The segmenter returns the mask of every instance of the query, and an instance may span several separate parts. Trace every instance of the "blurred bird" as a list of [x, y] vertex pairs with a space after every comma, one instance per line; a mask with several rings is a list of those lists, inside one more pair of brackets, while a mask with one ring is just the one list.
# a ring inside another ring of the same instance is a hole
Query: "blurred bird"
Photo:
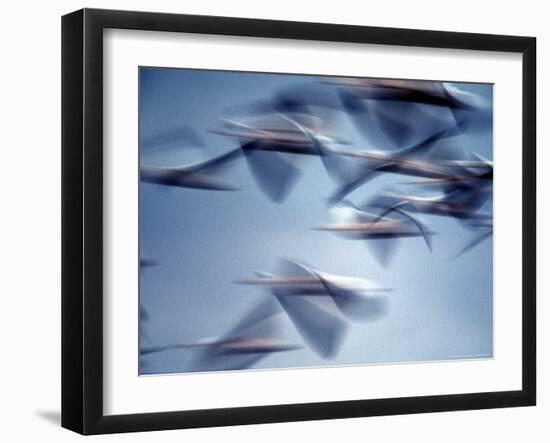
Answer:
[[387, 193], [376, 198], [369, 203], [380, 211], [373, 223], [386, 219], [390, 214], [395, 213], [412, 217], [409, 213], [420, 213], [428, 215], [445, 217], [457, 220], [467, 227], [485, 226], [491, 228], [487, 233], [474, 241], [458, 253], [456, 257], [460, 256], [490, 236], [492, 232], [492, 213], [480, 211], [490, 197], [492, 192], [485, 187], [478, 188], [465, 186], [463, 182], [459, 187], [452, 186], [448, 192], [431, 196], [425, 196], [394, 194]]
[[[300, 175], [300, 170], [296, 165], [296, 161], [291, 161], [286, 155], [311, 156], [320, 156], [319, 146], [312, 139], [308, 132], [313, 130], [304, 125], [305, 116], [300, 124], [295, 115], [275, 114], [262, 123], [247, 123], [243, 121], [224, 120], [224, 128], [213, 132], [237, 138], [249, 167], [259, 187], [272, 201], [281, 202], [286, 198]], [[317, 133], [317, 137], [325, 143], [333, 143], [337, 140], [325, 134]], [[311, 115], [310, 125], [315, 126], [315, 118]], [[343, 139], [337, 142], [344, 143]]]
[[392, 259], [401, 238], [423, 237], [429, 251], [432, 251], [431, 237], [435, 233], [430, 231], [418, 220], [405, 212], [395, 209], [395, 216], [383, 215], [368, 212], [357, 208], [347, 201], [331, 211], [336, 215], [337, 223], [319, 226], [312, 229], [332, 232], [352, 240], [364, 240], [369, 250], [381, 265], [386, 266]]
[[476, 231], [482, 231], [476, 233], [470, 242], [465, 245], [454, 257], [455, 259], [463, 255], [473, 249], [477, 246], [482, 243], [493, 235], [493, 220], [474, 220], [471, 225], [473, 228], [477, 228]]
[[492, 108], [479, 97], [456, 87], [451, 84], [442, 82], [406, 80], [353, 78], [341, 78], [327, 81], [341, 88], [340, 96], [344, 107], [359, 131], [370, 141], [387, 149], [397, 148], [411, 141], [415, 135], [436, 132], [444, 126], [459, 126], [470, 131], [477, 129], [485, 129], [492, 124]]
[[168, 186], [200, 189], [228, 191], [237, 190], [237, 188], [223, 181], [219, 176], [222, 170], [231, 162], [241, 156], [241, 150], [237, 149], [228, 152], [218, 157], [189, 165], [175, 167], [147, 165], [142, 165], [140, 169], [140, 178], [142, 182]]
[[[139, 335], [139, 342], [140, 350], [144, 345], [145, 347], [144, 343], [148, 343], [152, 340], [149, 335], [146, 331], [146, 325], [150, 320], [150, 316], [148, 312], [141, 303], [139, 309], [139, 321], [138, 325]], [[144, 359], [140, 358], [139, 361], [139, 370], [141, 374], [147, 367], [147, 363]]]
[[[319, 271], [307, 265], [290, 260], [280, 260], [279, 275], [257, 272], [255, 278], [238, 281], [239, 284], [256, 285], [268, 288], [279, 302], [305, 341], [323, 358], [333, 358], [337, 353], [347, 326], [346, 319], [361, 321], [374, 321], [387, 314], [387, 300], [378, 294], [387, 290], [366, 279], [340, 276]], [[369, 291], [370, 295], [362, 294]]]
[[143, 270], [147, 268], [157, 266], [158, 264], [159, 263], [155, 260], [148, 258], [146, 258], [140, 257], [140, 263], [139, 261], [140, 269], [141, 270]]
[[[417, 143], [409, 147], [391, 152], [368, 150], [370, 151], [359, 151], [340, 149], [332, 149], [325, 147], [319, 141], [319, 149], [322, 150], [324, 162], [328, 172], [340, 185], [337, 189], [328, 199], [328, 203], [332, 205], [342, 200], [351, 193], [384, 172], [432, 178], [442, 178], [456, 173], [457, 169], [466, 170], [458, 163], [453, 163], [447, 160], [439, 161], [428, 155], [434, 149], [442, 150], [442, 143], [457, 134], [457, 128], [450, 128], [434, 133]], [[358, 166], [350, 164], [350, 159], [358, 159], [366, 162]]]
[[206, 338], [194, 341], [141, 348], [141, 355], [180, 349], [195, 349], [200, 351], [193, 363], [194, 370], [209, 371], [247, 369], [273, 353], [297, 350], [301, 347], [275, 337], [277, 329], [276, 324], [273, 319], [281, 310], [272, 300], [267, 299], [256, 305], [229, 331], [222, 336]]
[[475, 95], [443, 82], [416, 80], [382, 79], [368, 78], [339, 78], [328, 81], [335, 85], [348, 87], [354, 90], [358, 96], [364, 99], [368, 99], [384, 101], [395, 101], [434, 105], [454, 109], [460, 109], [469, 110], [476, 109], [482, 105], [481, 100]]
[[487, 187], [482, 187], [468, 186], [462, 182], [458, 185], [452, 185], [449, 191], [434, 195], [428, 196], [422, 196], [406, 194], [397, 194], [387, 193], [374, 199], [370, 204], [380, 208], [386, 208], [378, 217], [382, 218], [391, 213], [397, 211], [401, 213], [405, 211], [409, 212], [422, 213], [428, 215], [448, 217], [469, 222], [476, 220], [491, 220], [493, 214], [479, 211], [492, 195], [492, 191]]
[[275, 115], [285, 115], [306, 126], [327, 129], [342, 111], [342, 106], [336, 89], [318, 80], [313, 80], [299, 83], [283, 88], [262, 100], [226, 110], [228, 114], [239, 119], [252, 117], [257, 118], [271, 118]]

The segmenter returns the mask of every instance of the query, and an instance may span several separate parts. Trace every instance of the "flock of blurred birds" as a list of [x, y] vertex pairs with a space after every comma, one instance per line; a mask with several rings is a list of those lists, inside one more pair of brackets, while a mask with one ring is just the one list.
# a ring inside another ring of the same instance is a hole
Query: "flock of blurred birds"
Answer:
[[[140, 165], [140, 182], [166, 186], [225, 191], [238, 190], [223, 177], [225, 170], [240, 158], [246, 162], [260, 190], [272, 201], [280, 203], [290, 194], [300, 175], [297, 159], [301, 156], [318, 156], [335, 185], [334, 193], [326, 197], [326, 204], [337, 217], [334, 223], [311, 227], [317, 230], [330, 232], [350, 240], [362, 240], [382, 266], [390, 263], [400, 238], [421, 237], [431, 252], [433, 231], [419, 218], [424, 215], [445, 217], [456, 220], [475, 233], [455, 256], [462, 256], [490, 237], [493, 231], [492, 200], [493, 163], [465, 145], [460, 135], [484, 134], [492, 129], [492, 105], [480, 97], [447, 83], [420, 81], [354, 78], [328, 78], [320, 82], [283, 89], [265, 101], [246, 105], [243, 109], [234, 109], [239, 118], [224, 119], [214, 132], [237, 140], [238, 147], [208, 160], [184, 166]], [[226, 334], [193, 342], [167, 344], [158, 346], [141, 346], [141, 356], [176, 349], [195, 349], [197, 357], [191, 371], [229, 370], [249, 368], [272, 353], [290, 351], [302, 348], [277, 338], [277, 318], [283, 314], [291, 321], [309, 348], [325, 359], [333, 358], [337, 353], [349, 322], [377, 320], [387, 314], [387, 298], [384, 293], [390, 290], [365, 279], [328, 274], [301, 262], [281, 259], [278, 274], [259, 272], [254, 277], [237, 283], [267, 288], [272, 295], [255, 306]], [[415, 192], [379, 191], [372, 193], [364, 203], [355, 206], [348, 198], [351, 193], [387, 173], [416, 178], [407, 183]], [[367, 145], [378, 149], [356, 150], [350, 141], [340, 137], [342, 119], [347, 119]], [[198, 146], [201, 139], [189, 128], [183, 127], [162, 137], [167, 142], [184, 140]], [[149, 318], [148, 312], [140, 308], [140, 335]], [[141, 269], [156, 265], [155, 260], [141, 259]]]

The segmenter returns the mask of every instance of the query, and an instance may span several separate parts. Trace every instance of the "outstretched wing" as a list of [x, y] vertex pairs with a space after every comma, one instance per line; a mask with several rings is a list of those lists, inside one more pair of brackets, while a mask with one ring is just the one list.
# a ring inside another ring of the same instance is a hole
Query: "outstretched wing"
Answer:
[[383, 130], [387, 138], [391, 139], [392, 143], [396, 146], [402, 146], [411, 139], [415, 132], [413, 117], [418, 116], [419, 110], [415, 104], [409, 103], [394, 102], [381, 104], [376, 101], [370, 101], [370, 106], [374, 114], [379, 125]]
[[311, 267], [303, 263], [293, 260], [283, 258], [279, 260], [277, 268], [277, 273], [282, 276], [303, 277], [316, 277], [316, 274]]
[[239, 147], [226, 153], [208, 160], [196, 163], [178, 168], [186, 172], [191, 173], [195, 173], [200, 172], [213, 174], [221, 169], [226, 167], [229, 163], [242, 157], [242, 151]]
[[[195, 175], [208, 175], [213, 176], [217, 174], [231, 162], [236, 159], [242, 156], [240, 148], [228, 152], [220, 156], [204, 161], [188, 165], [174, 167], [170, 166], [142, 165], [140, 169], [140, 177], [141, 181], [174, 186], [182, 186], [182, 182], [185, 183], [186, 178]], [[196, 187], [203, 187], [202, 183], [201, 185]], [[206, 188], [209, 186], [203, 186]]]
[[271, 323], [267, 321], [282, 311], [279, 305], [270, 297], [265, 297], [265, 299], [254, 305], [243, 317], [239, 322], [224, 335], [224, 338], [242, 337], [259, 338], [257, 337], [265, 338], [271, 336], [273, 331]]
[[445, 128], [432, 134], [431, 134], [424, 139], [413, 145], [395, 152], [395, 157], [403, 158], [425, 154], [434, 148], [437, 142], [454, 136], [460, 133], [460, 128], [457, 124], [453, 126]]
[[[219, 339], [219, 343], [234, 340], [260, 339], [273, 337], [276, 331], [276, 324], [272, 321], [273, 317], [281, 312], [281, 307], [271, 297], [267, 297], [249, 310], [238, 323]], [[237, 370], [250, 368], [263, 359], [271, 354], [268, 352], [239, 352], [226, 349], [222, 349], [216, 344], [204, 347], [195, 360], [193, 367], [197, 370], [217, 371], [220, 370]]]
[[[273, 293], [302, 337], [315, 352], [324, 358], [329, 359], [336, 355], [347, 326], [345, 320], [336, 309], [330, 309], [330, 299], [326, 297], [294, 295], [284, 290], [274, 290]], [[308, 265], [287, 259], [280, 259], [278, 270], [282, 275], [292, 277], [319, 278], [317, 272]]]
[[391, 263], [394, 257], [401, 242], [401, 239], [397, 237], [391, 238], [369, 238], [365, 243], [366, 247], [375, 259], [381, 266], [386, 267]]
[[[424, 225], [418, 218], [413, 216], [406, 212], [399, 206], [394, 206], [390, 212], [394, 212], [399, 214], [406, 220], [407, 220], [416, 226], [416, 227], [421, 234], [426, 244], [429, 251], [431, 252], [432, 250], [431, 236], [427, 229]], [[385, 212], [383, 216], [388, 216], [389, 212]], [[379, 217], [375, 222], [379, 221], [380, 219]]]
[[461, 256], [467, 252], [473, 249], [484, 241], [489, 238], [493, 235], [493, 231], [492, 229], [488, 231], [483, 233], [482, 234], [477, 236], [459, 251], [454, 257], [455, 259]]
[[327, 200], [329, 205], [333, 205], [343, 200], [351, 193], [374, 178], [381, 173], [381, 169], [392, 164], [393, 163], [382, 163], [373, 168], [372, 166], [364, 167], [360, 173], [351, 181], [339, 187], [336, 191], [331, 194]]
[[328, 274], [319, 272], [318, 274], [327, 292], [341, 312], [347, 317], [353, 320], [360, 321], [374, 321], [386, 315], [388, 310], [387, 298], [378, 296], [368, 296], [360, 294], [357, 290], [344, 287]]
[[326, 359], [330, 359], [334, 357], [338, 351], [347, 326], [345, 320], [340, 316], [338, 312], [330, 312], [318, 303], [319, 298], [313, 301], [313, 297], [297, 296], [276, 295], [277, 299], [302, 337], [317, 354]]
[[[392, 158], [397, 160], [423, 154], [432, 149], [437, 142], [444, 138], [457, 134], [457, 127], [450, 128], [452, 129], [447, 128], [429, 136], [413, 146], [397, 151], [388, 161], [378, 162], [373, 165], [368, 165], [362, 168], [359, 172], [354, 174], [353, 179], [349, 180], [338, 188], [328, 199], [329, 204], [332, 205], [346, 198], [349, 194], [378, 176], [382, 172], [386, 170], [390, 170], [396, 165]], [[327, 161], [327, 164], [333, 165]]]
[[254, 149], [257, 142], [250, 142], [242, 146], [247, 162], [254, 178], [260, 188], [272, 201], [279, 202], [283, 201], [288, 195], [294, 184], [297, 180], [300, 174], [298, 169], [276, 152], [267, 152], [260, 149]]

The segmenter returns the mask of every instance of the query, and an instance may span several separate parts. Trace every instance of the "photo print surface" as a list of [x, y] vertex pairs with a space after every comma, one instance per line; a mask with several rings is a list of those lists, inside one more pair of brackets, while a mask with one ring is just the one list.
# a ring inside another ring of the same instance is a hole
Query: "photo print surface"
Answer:
[[139, 144], [140, 172], [139, 211], [140, 273], [139, 320], [139, 370], [141, 375], [340, 366], [493, 358], [493, 242], [492, 235], [493, 149], [493, 85], [440, 81], [340, 77], [146, 67], [139, 67]]

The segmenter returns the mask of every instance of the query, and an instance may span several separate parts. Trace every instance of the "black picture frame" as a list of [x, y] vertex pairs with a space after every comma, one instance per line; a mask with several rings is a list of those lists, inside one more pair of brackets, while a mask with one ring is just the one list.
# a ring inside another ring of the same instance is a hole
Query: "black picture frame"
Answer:
[[[95, 434], [309, 420], [523, 406], [536, 405], [536, 38], [525, 37], [401, 29], [157, 13], [83, 9], [64, 16], [62, 20], [62, 426], [83, 434]], [[108, 28], [309, 40], [505, 52], [521, 54], [523, 71], [522, 148], [523, 215], [522, 300], [522, 390], [477, 393], [280, 405], [122, 415], [103, 415], [103, 345], [102, 341], [103, 315], [102, 287], [103, 283], [103, 146], [103, 30]]]

